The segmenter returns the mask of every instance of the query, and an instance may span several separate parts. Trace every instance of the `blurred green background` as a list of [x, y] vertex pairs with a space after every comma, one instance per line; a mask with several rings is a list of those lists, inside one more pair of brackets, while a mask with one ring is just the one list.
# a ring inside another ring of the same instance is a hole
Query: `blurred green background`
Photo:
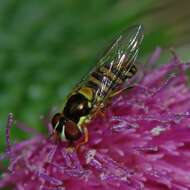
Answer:
[[[122, 30], [130, 26], [141, 22], [145, 28], [145, 39], [142, 46], [141, 57], [147, 57], [157, 45], [165, 48], [172, 47], [176, 47], [187, 59], [189, 55], [187, 50], [190, 39], [189, 33], [190, 25], [189, 17], [190, 15], [190, 0], [167, 0], [163, 1], [153, 0], [96, 0], [92, 1], [82, 0], [34, 0], [30, 1], [24, 0], [0, 0], [0, 149], [2, 149], [5, 143], [5, 129], [8, 112], [13, 112], [17, 121], [25, 123], [29, 126], [39, 128], [43, 130], [42, 122], [39, 116], [48, 114], [53, 108], [57, 109], [61, 108], [64, 98], [72, 87], [90, 67], [96, 63], [102, 52], [110, 40]], [[12, 139], [28, 137], [23, 135], [19, 129], [14, 128], [11, 134]]]

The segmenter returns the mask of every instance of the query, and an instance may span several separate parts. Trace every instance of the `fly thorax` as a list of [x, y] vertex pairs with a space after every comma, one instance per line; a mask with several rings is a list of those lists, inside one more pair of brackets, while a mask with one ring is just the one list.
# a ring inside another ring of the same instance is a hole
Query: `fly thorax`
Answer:
[[91, 107], [91, 102], [82, 94], [79, 93], [72, 95], [68, 100], [64, 108], [63, 112], [66, 118], [76, 123], [78, 123], [80, 121], [81, 117], [87, 116], [90, 112], [92, 105]]

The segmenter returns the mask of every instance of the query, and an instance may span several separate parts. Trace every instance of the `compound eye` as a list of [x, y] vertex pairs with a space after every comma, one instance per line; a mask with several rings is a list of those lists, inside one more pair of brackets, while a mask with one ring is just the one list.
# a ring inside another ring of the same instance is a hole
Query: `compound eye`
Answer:
[[77, 125], [77, 124], [71, 121], [67, 121], [66, 125], [65, 126], [65, 136], [68, 141], [74, 141], [79, 139], [82, 135], [82, 134]]
[[61, 117], [61, 114], [60, 113], [56, 113], [53, 117], [51, 123], [52, 121], [52, 125], [54, 129], [56, 125], [57, 124]]

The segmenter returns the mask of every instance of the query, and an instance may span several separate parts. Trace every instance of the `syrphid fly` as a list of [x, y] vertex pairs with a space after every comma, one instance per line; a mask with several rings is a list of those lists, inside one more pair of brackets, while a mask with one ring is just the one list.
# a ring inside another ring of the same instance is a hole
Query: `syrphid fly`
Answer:
[[123, 34], [119, 35], [106, 52], [95, 67], [77, 84], [68, 96], [62, 112], [55, 114], [52, 119], [52, 124], [54, 131], [53, 133], [57, 136], [63, 141], [75, 142], [81, 138], [82, 141], [76, 146], [79, 147], [87, 142], [88, 142], [88, 134], [87, 123], [89, 123], [93, 117], [106, 103], [110, 96], [116, 92], [119, 86], [123, 84], [126, 80], [130, 79], [136, 74], [138, 67], [138, 63], [136, 60], [140, 45], [143, 39], [144, 34], [142, 25], [138, 25], [128, 28]]

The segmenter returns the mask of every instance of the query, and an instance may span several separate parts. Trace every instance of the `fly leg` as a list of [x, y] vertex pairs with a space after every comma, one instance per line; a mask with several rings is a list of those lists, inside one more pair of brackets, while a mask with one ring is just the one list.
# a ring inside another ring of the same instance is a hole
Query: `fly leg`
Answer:
[[76, 146], [76, 150], [79, 150], [81, 146], [87, 143], [89, 139], [89, 137], [88, 130], [86, 126], [83, 126], [82, 129], [84, 134], [84, 138], [82, 142], [81, 142]]
[[125, 87], [118, 90], [116, 90], [110, 93], [109, 99], [110, 98], [112, 98], [120, 94], [125, 91], [129, 90], [133, 88], [133, 86], [129, 87]]

